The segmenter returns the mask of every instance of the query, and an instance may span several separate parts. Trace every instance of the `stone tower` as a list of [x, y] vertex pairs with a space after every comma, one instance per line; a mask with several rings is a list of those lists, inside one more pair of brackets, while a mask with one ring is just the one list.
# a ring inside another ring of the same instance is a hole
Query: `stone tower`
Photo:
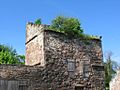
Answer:
[[44, 61], [44, 35], [43, 28], [47, 27], [45, 26], [47, 25], [36, 25], [32, 23], [28, 23], [26, 27], [26, 56], [25, 65], [31, 65], [31, 66], [39, 64], [39, 65], [44, 66], [45, 62]]
[[[65, 35], [61, 33], [49, 30], [46, 30], [47, 25], [36, 25], [32, 23], [28, 23], [26, 27], [27, 32], [26, 33], [26, 57], [25, 64], [28, 65], [32, 66], [37, 65], [44, 67], [46, 72], [45, 75], [47, 74], [45, 82], [41, 82], [50, 87], [51, 89], [52, 90], [104, 90], [104, 68], [103, 63], [102, 48], [101, 41], [100, 39], [92, 38], [93, 39], [70, 38]], [[48, 88], [44, 90], [50, 90]]]
[[[102, 53], [102, 49], [101, 40], [98, 38], [88, 38], [90, 39], [75, 38], [73, 37], [71, 38], [62, 33], [57, 32], [50, 30], [45, 30], [47, 29], [47, 25], [36, 25], [32, 23], [28, 23], [26, 27], [27, 32], [26, 33], [26, 57], [25, 64], [27, 65], [0, 65], [0, 90], [105, 90], [104, 79], [104, 70]], [[114, 85], [114, 83], [112, 84], [110, 85]], [[119, 83], [115, 84], [118, 85]]]

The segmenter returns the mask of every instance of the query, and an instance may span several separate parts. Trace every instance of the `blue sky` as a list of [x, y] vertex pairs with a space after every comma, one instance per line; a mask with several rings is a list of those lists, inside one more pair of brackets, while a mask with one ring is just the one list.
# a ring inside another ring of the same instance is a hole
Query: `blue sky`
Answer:
[[42, 19], [43, 24], [50, 24], [50, 21], [54, 18], [59, 15], [63, 15], [65, 16], [78, 18], [80, 21], [85, 33], [93, 35], [98, 35], [104, 37], [102, 38], [103, 52], [109, 51], [109, 50], [113, 52], [114, 53], [113, 58], [118, 61], [120, 60], [120, 36], [119, 38], [120, 32], [120, 0], [1, 0], [0, 3], [0, 42], [1, 44], [5, 44], [13, 46], [13, 48], [15, 48], [19, 54], [25, 54], [25, 35], [26, 23], [30, 21], [34, 21], [39, 18], [43, 18]]

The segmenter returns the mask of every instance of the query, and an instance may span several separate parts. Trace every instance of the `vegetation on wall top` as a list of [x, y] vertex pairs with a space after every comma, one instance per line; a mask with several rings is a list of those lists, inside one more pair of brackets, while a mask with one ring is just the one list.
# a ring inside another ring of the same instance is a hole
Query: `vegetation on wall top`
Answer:
[[79, 20], [75, 18], [69, 18], [61, 16], [60, 16], [56, 17], [56, 18], [52, 20], [52, 23], [49, 28], [56, 31], [63, 33], [69, 36], [79, 37], [78, 36], [78, 35], [83, 33], [83, 29], [81, 27]]
[[[99, 37], [95, 36], [87, 35], [89, 34], [84, 34], [84, 31], [82, 27], [81, 28], [81, 24], [79, 20], [75, 18], [68, 17], [62, 16], [57, 16], [56, 18], [52, 20], [51, 25], [47, 28], [50, 30], [52, 30], [58, 32], [63, 33], [68, 36], [71, 37], [78, 38], [79, 37], [83, 39], [101, 39]], [[39, 19], [35, 21], [35, 24], [41, 24], [41, 19]]]
[[41, 19], [40, 18], [38, 19], [33, 23], [36, 24], [41, 24]]

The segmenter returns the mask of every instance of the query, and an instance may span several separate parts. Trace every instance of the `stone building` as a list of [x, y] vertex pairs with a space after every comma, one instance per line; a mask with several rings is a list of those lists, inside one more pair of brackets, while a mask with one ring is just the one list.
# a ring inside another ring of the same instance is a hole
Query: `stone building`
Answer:
[[117, 73], [113, 79], [111, 80], [110, 85], [110, 90], [120, 90], [120, 71], [118, 69]]
[[26, 27], [26, 56], [25, 65], [0, 65], [0, 90], [104, 90], [104, 71], [103, 60], [102, 51], [101, 40], [99, 39], [91, 39], [71, 38], [61, 33], [50, 30], [46, 30], [47, 25], [36, 25], [32, 23], [28, 23]]

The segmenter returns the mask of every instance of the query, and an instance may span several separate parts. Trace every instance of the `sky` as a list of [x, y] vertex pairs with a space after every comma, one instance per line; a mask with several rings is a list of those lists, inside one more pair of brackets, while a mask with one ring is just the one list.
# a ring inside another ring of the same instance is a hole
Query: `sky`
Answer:
[[108, 51], [112, 51], [113, 53], [113, 59], [116, 61], [120, 62], [120, 36], [119, 38], [120, 32], [120, 0], [0, 0], [0, 44], [5, 44], [11, 46], [17, 50], [18, 54], [25, 54], [25, 45], [26, 23], [29, 22], [34, 22], [36, 19], [41, 18], [43, 24], [50, 24], [51, 22], [55, 17], [60, 15], [68, 17], [74, 17], [79, 19], [81, 23], [82, 28], [84, 29], [84, 33], [92, 35], [95, 35], [102, 36], [102, 41], [103, 53], [105, 53]]

